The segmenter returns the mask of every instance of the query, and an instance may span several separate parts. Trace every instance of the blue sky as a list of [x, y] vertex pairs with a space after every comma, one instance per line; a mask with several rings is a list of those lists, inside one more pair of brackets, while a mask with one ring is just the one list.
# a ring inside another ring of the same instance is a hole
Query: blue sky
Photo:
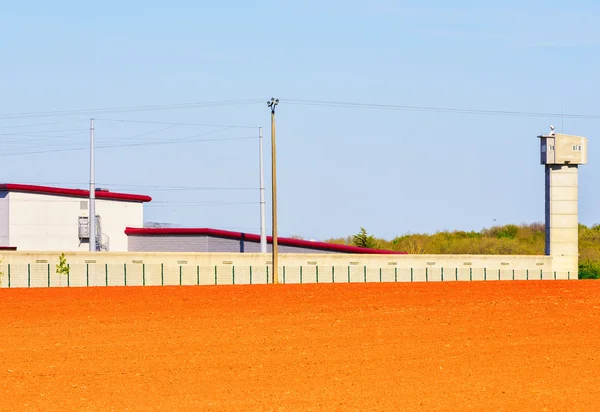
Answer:
[[[72, 1], [15, 1], [0, 7], [0, 40], [3, 52], [0, 68], [0, 180], [86, 187], [88, 179], [88, 118], [96, 117], [96, 178], [98, 186], [153, 195], [154, 201], [146, 207], [146, 220], [255, 232], [259, 230], [257, 126], [263, 126], [268, 213], [270, 198], [269, 112], [265, 100], [273, 95], [282, 99], [277, 111], [279, 234], [318, 239], [354, 234], [363, 226], [374, 235], [391, 238], [399, 234], [453, 229], [476, 230], [496, 224], [542, 221], [544, 217], [543, 167], [539, 163], [537, 135], [547, 131], [550, 124], [565, 132], [590, 138], [589, 164], [580, 168], [580, 221], [585, 224], [600, 223], [600, 195], [595, 185], [600, 166], [600, 148], [595, 141], [600, 119], [551, 116], [505, 116], [441, 112], [316, 106], [299, 104], [291, 100], [332, 101], [486, 110], [600, 115], [598, 65], [600, 61], [600, 4], [594, 2], [508, 1], [491, 5], [473, 1], [441, 1], [409, 2], [373, 0], [316, 2], [204, 1], [105, 1], [96, 5]], [[243, 104], [183, 106], [149, 110], [102, 112], [98, 109], [233, 100], [250, 101]], [[171, 126], [149, 122], [164, 122], [253, 127]], [[75, 110], [57, 115], [8, 115]]]

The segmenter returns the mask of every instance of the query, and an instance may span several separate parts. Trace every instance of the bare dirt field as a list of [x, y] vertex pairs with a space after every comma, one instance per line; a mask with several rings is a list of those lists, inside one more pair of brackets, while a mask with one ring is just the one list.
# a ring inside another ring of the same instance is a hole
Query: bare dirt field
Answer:
[[600, 281], [511, 281], [503, 282], [265, 285], [244, 286], [64, 288], [0, 290], [0, 411], [42, 410], [46, 411], [227, 410], [243, 411], [266, 410], [300, 411], [343, 410], [498, 411], [598, 411], [600, 401]]

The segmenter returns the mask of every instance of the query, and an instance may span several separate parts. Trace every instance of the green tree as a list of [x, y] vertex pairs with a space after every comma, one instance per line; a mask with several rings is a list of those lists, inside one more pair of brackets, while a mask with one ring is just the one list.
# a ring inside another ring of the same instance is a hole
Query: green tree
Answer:
[[373, 235], [368, 235], [365, 229], [362, 226], [359, 233], [353, 236], [352, 241], [355, 246], [366, 248], [377, 248], [377, 242]]
[[60, 275], [69, 275], [70, 270], [70, 266], [67, 262], [64, 252], [59, 256], [59, 264], [56, 265], [56, 273]]

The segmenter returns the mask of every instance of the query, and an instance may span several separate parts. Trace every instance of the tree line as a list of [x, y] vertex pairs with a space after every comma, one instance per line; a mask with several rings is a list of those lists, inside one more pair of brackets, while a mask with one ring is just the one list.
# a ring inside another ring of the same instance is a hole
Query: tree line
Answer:
[[[433, 234], [421, 233], [400, 235], [390, 240], [376, 237], [370, 234], [362, 226], [357, 234], [341, 238], [328, 239], [327, 242], [377, 249], [391, 250], [413, 254], [466, 254], [519, 255], [543, 255], [545, 248], [545, 227], [543, 223], [536, 222], [530, 224], [495, 226], [478, 231], [441, 231]], [[580, 223], [579, 228], [579, 277], [586, 279], [600, 279], [600, 223], [589, 227]]]

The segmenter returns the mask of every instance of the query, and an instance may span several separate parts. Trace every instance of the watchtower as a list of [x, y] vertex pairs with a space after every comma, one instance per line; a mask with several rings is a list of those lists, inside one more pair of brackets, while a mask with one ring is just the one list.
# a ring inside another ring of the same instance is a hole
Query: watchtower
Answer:
[[553, 257], [553, 270], [561, 274], [566, 272], [577, 273], [578, 259], [578, 167], [587, 163], [588, 139], [584, 137], [555, 133], [553, 125], [549, 134], [538, 136], [540, 140], [540, 154], [541, 164], [545, 165], [545, 254]]

